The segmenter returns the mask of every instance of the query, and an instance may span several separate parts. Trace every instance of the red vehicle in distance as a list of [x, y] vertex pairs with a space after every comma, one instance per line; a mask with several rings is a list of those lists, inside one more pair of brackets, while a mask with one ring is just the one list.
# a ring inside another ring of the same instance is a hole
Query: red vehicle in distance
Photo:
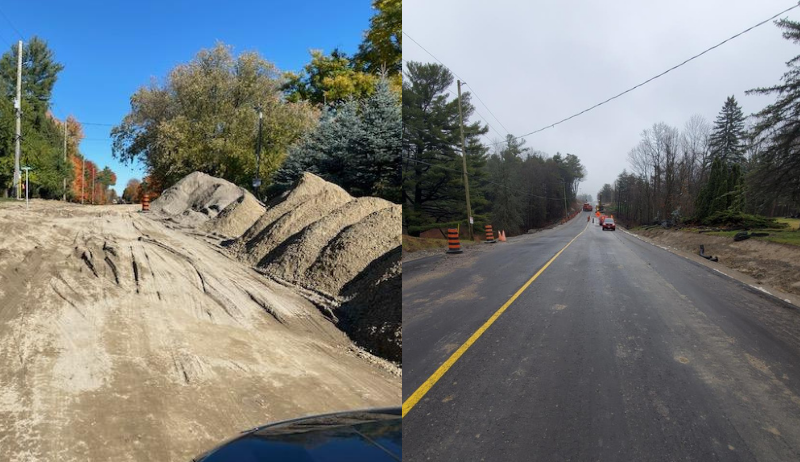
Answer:
[[604, 231], [608, 229], [615, 231], [615, 223], [613, 218], [609, 217], [605, 217], [601, 222], [602, 230]]
[[591, 212], [593, 210], [592, 205], [588, 203], [584, 203], [583, 206], [583, 211], [587, 211]]

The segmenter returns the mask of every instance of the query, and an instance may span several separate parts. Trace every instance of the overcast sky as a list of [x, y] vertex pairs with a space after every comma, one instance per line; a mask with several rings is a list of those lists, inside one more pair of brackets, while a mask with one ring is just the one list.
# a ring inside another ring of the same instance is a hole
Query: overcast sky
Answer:
[[[402, 29], [467, 82], [505, 127], [514, 135], [524, 134], [567, 117], [639, 83], [725, 39], [794, 5], [793, 1], [781, 0], [674, 0], [669, 2], [572, 0], [565, 1], [404, 0]], [[553, 128], [526, 138], [528, 147], [554, 154], [558, 151], [576, 154], [588, 169], [580, 191], [594, 196], [604, 183], [612, 183], [620, 171], [628, 167], [627, 154], [637, 143], [643, 130], [659, 121], [681, 128], [693, 114], [701, 114], [711, 123], [719, 112], [727, 96], [734, 95], [747, 116], [774, 100], [770, 97], [744, 95], [746, 89], [777, 84], [786, 69], [785, 62], [800, 53], [800, 47], [782, 38], [779, 30], [770, 21], [650, 83], [603, 106]], [[404, 38], [403, 61], [433, 62], [432, 58], [410, 40]], [[489, 138], [499, 139], [507, 133], [476, 98], [472, 98], [476, 108], [497, 131], [490, 131]], [[800, 7], [781, 16], [800, 21]]]

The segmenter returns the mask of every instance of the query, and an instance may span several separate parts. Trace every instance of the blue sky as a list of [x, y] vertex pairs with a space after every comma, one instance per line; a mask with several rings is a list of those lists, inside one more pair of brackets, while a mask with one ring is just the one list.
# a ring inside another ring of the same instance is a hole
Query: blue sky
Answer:
[[[331, 50], [337, 48], [351, 54], [356, 51], [373, 13], [370, 0], [322, 1], [315, 0], [297, 1], [157, 1], [151, 0], [46, 2], [33, 9], [23, 3], [0, 0], [0, 38], [4, 51], [19, 38], [16, 28], [24, 39], [36, 35], [46, 40], [60, 63], [65, 66], [54, 89], [53, 112], [59, 119], [70, 113], [83, 123], [117, 124], [130, 109], [129, 98], [140, 86], [148, 84], [152, 76], [161, 80], [177, 64], [189, 61], [199, 49], [212, 47], [218, 40], [233, 46], [235, 53], [255, 50], [282, 70], [300, 70], [309, 60], [309, 49]], [[86, 157], [102, 167], [107, 165], [118, 175], [116, 189], [120, 194], [129, 178], [142, 178], [142, 165], [123, 165], [111, 156], [110, 125], [83, 125], [86, 137], [80, 148]]]

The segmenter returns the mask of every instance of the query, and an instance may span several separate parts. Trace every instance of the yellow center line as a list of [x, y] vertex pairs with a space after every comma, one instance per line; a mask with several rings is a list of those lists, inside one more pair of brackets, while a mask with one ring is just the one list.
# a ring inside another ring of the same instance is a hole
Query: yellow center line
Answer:
[[549, 266], [567, 248], [588, 228], [588, 222], [583, 230], [561, 249], [515, 293], [477, 330], [440, 366], [402, 405], [402, 416], [403, 418], [430, 390], [456, 362], [507, 309]]

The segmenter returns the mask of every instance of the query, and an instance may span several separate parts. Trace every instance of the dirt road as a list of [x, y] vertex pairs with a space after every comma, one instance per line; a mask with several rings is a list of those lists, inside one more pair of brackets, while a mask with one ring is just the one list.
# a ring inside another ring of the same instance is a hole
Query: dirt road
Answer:
[[129, 460], [186, 460], [239, 431], [271, 421], [333, 410], [400, 405], [402, 377], [394, 367], [361, 352], [308, 301], [286, 287], [271, 281], [198, 236], [191, 236], [138, 213], [138, 206], [83, 206], [33, 200], [29, 211], [20, 203], [0, 203], [0, 460], [44, 461]]

